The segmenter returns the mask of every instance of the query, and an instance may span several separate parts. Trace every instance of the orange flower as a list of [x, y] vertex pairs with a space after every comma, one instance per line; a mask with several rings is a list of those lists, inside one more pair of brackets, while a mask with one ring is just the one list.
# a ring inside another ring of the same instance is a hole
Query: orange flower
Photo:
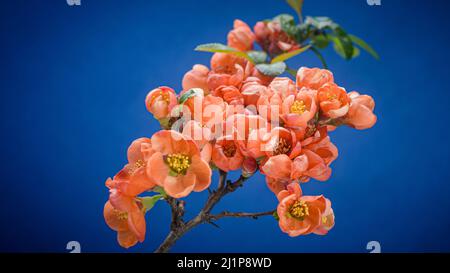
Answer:
[[[262, 164], [261, 169], [264, 174], [276, 180], [297, 180], [305, 182], [309, 181], [309, 178], [313, 178], [319, 181], [327, 181], [331, 174], [331, 170], [328, 165], [337, 157], [337, 149], [335, 150], [335, 146], [328, 142], [328, 146], [317, 148], [316, 152], [309, 150], [310, 147], [303, 147], [299, 155], [292, 159], [287, 154], [281, 154], [270, 157]], [[321, 155], [328, 156], [322, 159]]]
[[353, 91], [348, 94], [351, 100], [350, 107], [347, 115], [345, 118], [345, 123], [359, 130], [367, 129], [372, 127], [376, 123], [377, 119], [376, 115], [372, 114], [375, 107], [375, 103], [372, 97], [365, 95], [361, 95], [357, 92]]
[[304, 87], [316, 90], [320, 89], [324, 85], [328, 83], [334, 83], [334, 79], [333, 75], [329, 70], [316, 68], [311, 68], [303, 67], [298, 70], [296, 78], [296, 83], [298, 88], [302, 88]]
[[201, 157], [199, 149], [193, 140], [188, 139], [178, 132], [170, 130], [163, 130], [154, 134], [151, 140], [152, 146], [155, 151], [148, 161], [146, 170], [148, 175], [153, 178], [157, 185], [162, 186], [167, 194], [175, 198], [179, 198], [187, 196], [193, 191], [199, 192], [208, 188], [211, 182], [211, 170], [208, 164]]
[[234, 136], [228, 135], [230, 136], [224, 136], [217, 139], [212, 152], [212, 160], [215, 165], [220, 169], [226, 172], [233, 170], [237, 170], [237, 169], [241, 168], [244, 158], [240, 150], [233, 137]]
[[269, 85], [266, 92], [261, 95], [257, 102], [257, 105], [260, 116], [261, 115], [270, 121], [277, 122], [281, 114], [282, 103], [288, 96], [297, 94], [296, 86], [293, 81], [288, 78], [275, 78]]
[[317, 95], [321, 111], [322, 111], [325, 116], [335, 119], [336, 118], [342, 117], [348, 113], [350, 103], [350, 99], [345, 90], [333, 83], [327, 83], [320, 88]]
[[199, 94], [191, 97], [184, 103], [183, 108], [183, 118], [187, 120], [194, 120], [199, 123], [202, 127], [206, 127], [210, 129], [213, 135], [217, 133], [215, 129], [216, 125], [221, 125], [223, 121], [226, 117], [228, 109], [227, 103], [220, 97], [215, 96], [211, 95], [203, 96], [202, 92], [199, 92]]
[[134, 246], [138, 241], [143, 242], [145, 237], [146, 225], [143, 211], [140, 207], [140, 204], [135, 200], [131, 199], [127, 199], [125, 203], [121, 203], [120, 209], [116, 209], [111, 203], [110, 201], [107, 201], [104, 207], [104, 215], [105, 221], [110, 228], [117, 232], [117, 239], [121, 247], [128, 248]]
[[278, 123], [281, 112], [281, 107], [283, 99], [280, 94], [276, 93], [272, 93], [268, 92], [270, 94], [266, 95], [261, 95], [257, 102], [257, 107], [259, 115], [263, 117], [269, 121], [276, 122]]
[[314, 135], [302, 141], [302, 146], [304, 150], [308, 150], [313, 152], [321, 157], [326, 165], [329, 166], [338, 156], [338, 150], [336, 146], [331, 142], [330, 138], [327, 133], [327, 127], [321, 127], [316, 131]]
[[291, 180], [287, 180], [275, 179], [268, 176], [266, 176], [265, 179], [266, 179], [266, 183], [269, 189], [276, 195], [283, 190], [286, 190], [288, 184], [289, 185], [291, 182]]
[[187, 137], [194, 140], [200, 150], [201, 158], [207, 162], [211, 161], [212, 147], [210, 143], [212, 139], [212, 133], [209, 127], [203, 126], [198, 122], [193, 120], [189, 120], [185, 125], [184, 123], [182, 134]]
[[244, 103], [244, 98], [242, 94], [240, 93], [239, 89], [234, 86], [230, 86], [222, 85], [212, 91], [212, 95], [223, 98], [224, 101], [231, 105], [243, 105]]
[[275, 56], [281, 53], [288, 51], [292, 51], [301, 47], [292, 37], [290, 37], [287, 33], [283, 31], [279, 22], [277, 21], [273, 21], [269, 22], [259, 22], [254, 26], [254, 30], [256, 38], [256, 40], [264, 50], [270, 54], [270, 56]]
[[241, 94], [243, 95], [244, 99], [244, 103], [246, 106], [251, 105], [257, 105], [257, 102], [260, 96], [267, 93], [267, 86], [263, 85], [260, 79], [256, 77], [248, 77], [244, 82], [242, 87], [241, 90]]
[[118, 241], [121, 246], [127, 248], [135, 245], [138, 241], [142, 242], [145, 237], [145, 220], [141, 205], [136, 197], [138, 195], [153, 188], [155, 184], [152, 177], [147, 175], [146, 170], [147, 162], [154, 152], [151, 144], [151, 140], [147, 138], [140, 138], [132, 142], [128, 149], [127, 155], [129, 163], [111, 179], [107, 179], [105, 184], [110, 190], [110, 196], [109, 200], [105, 205], [104, 214], [105, 220], [112, 229], [118, 232]]
[[327, 200], [322, 196], [302, 196], [302, 192], [300, 186], [296, 183], [292, 183], [287, 186], [287, 190], [283, 190], [278, 193], [279, 204], [277, 208], [277, 213], [279, 217], [279, 225], [281, 230], [289, 235], [289, 236], [294, 237], [301, 235], [306, 235], [314, 232], [322, 223], [322, 217], [325, 213], [327, 208]]
[[229, 116], [224, 123], [224, 135], [232, 135], [236, 142], [239, 146], [241, 153], [245, 156], [250, 156], [247, 149], [248, 142], [253, 141], [250, 138], [252, 132], [256, 130], [265, 129], [269, 129], [270, 125], [265, 119], [258, 115], [237, 114]]
[[334, 218], [334, 213], [332, 208], [331, 207], [331, 203], [329, 199], [325, 198], [326, 200], [326, 207], [325, 211], [322, 215], [321, 220], [319, 226], [312, 232], [318, 235], [326, 235], [330, 229], [331, 230], [333, 228], [335, 223]]
[[283, 99], [291, 95], [295, 95], [297, 93], [297, 89], [295, 83], [290, 79], [286, 77], [280, 77], [276, 78], [270, 83], [268, 87], [271, 92], [279, 94]]
[[253, 43], [255, 39], [255, 36], [248, 25], [244, 22], [240, 20], [235, 20], [234, 23], [234, 29], [228, 33], [228, 38], [227, 36], [228, 44], [229, 46], [239, 50], [242, 51], [248, 51], [252, 49], [253, 47]]
[[284, 154], [289, 156], [289, 158], [294, 158], [300, 153], [301, 149], [301, 144], [297, 141], [294, 133], [289, 130], [285, 128], [280, 127], [276, 127], [269, 131], [265, 128], [250, 133], [249, 139], [247, 143], [247, 150], [250, 156], [255, 158], [259, 158], [263, 156], [267, 156], [269, 157]]
[[315, 100], [311, 92], [300, 91], [295, 95], [290, 95], [283, 101], [282, 106], [281, 113], [281, 117], [284, 122], [286, 127], [298, 129], [301, 128], [306, 128], [308, 123], [315, 115], [317, 111], [317, 108]]
[[203, 126], [200, 122], [193, 120], [188, 120], [183, 126], [182, 134], [190, 139], [194, 140], [194, 141], [200, 150], [201, 149], [208, 143], [212, 140], [212, 134], [210, 128]]
[[140, 138], [132, 142], [128, 149], [127, 155], [128, 159], [128, 164], [124, 166], [124, 168], [116, 174], [112, 180], [108, 178], [107, 185], [108, 188], [117, 188], [125, 195], [133, 197], [145, 191], [152, 189], [155, 185], [152, 177], [147, 175], [146, 170], [147, 161], [154, 152], [151, 144], [151, 140], [147, 138]]
[[168, 87], [163, 86], [153, 90], [149, 92], [146, 98], [145, 102], [147, 110], [154, 115], [156, 119], [160, 119], [169, 117], [171, 112], [172, 108], [177, 105], [177, 99], [174, 90]]
[[183, 91], [184, 90], [188, 90], [194, 88], [201, 88], [206, 96], [209, 92], [209, 89], [207, 83], [207, 79], [209, 71], [209, 70], [206, 66], [198, 64], [197, 64], [193, 66], [192, 70], [188, 71], [184, 76], [182, 82]]
[[211, 71], [208, 76], [207, 81], [208, 86], [209, 90], [214, 90], [218, 87], [222, 85], [239, 87], [244, 79], [244, 68], [246, 65], [246, 60], [231, 54], [223, 53], [215, 53], [211, 59]]

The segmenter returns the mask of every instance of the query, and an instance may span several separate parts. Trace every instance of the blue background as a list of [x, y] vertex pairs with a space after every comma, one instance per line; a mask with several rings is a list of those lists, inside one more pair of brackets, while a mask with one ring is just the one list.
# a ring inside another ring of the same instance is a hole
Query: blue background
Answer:
[[[234, 19], [239, 17], [253, 26], [256, 22], [291, 10], [283, 1], [271, 0], [246, 1], [235, 0], [219, 1], [98, 1], [82, 0], [82, 6], [69, 7], [65, 0], [49, 1], [2, 0], [0, 7], [0, 48], [1, 132], [0, 251], [26, 251], [65, 252], [67, 241], [78, 240], [84, 252], [151, 251], [162, 241], [169, 228], [169, 209], [164, 202], [159, 203], [148, 215], [148, 232], [145, 242], [129, 250], [120, 249], [116, 241], [116, 234], [104, 224], [102, 210], [109, 193], [103, 183], [126, 163], [126, 148], [133, 139], [150, 135], [158, 130], [158, 124], [145, 110], [144, 99], [149, 89], [165, 84], [180, 91], [182, 75], [195, 63], [208, 64], [209, 54], [192, 51], [197, 44], [209, 42], [224, 42]], [[367, 241], [380, 241], [383, 252], [421, 252], [450, 251], [449, 114], [449, 34], [448, 1], [383, 1], [380, 7], [368, 6], [365, 0], [338, 1], [324, 0], [305, 0], [304, 15], [326, 15], [334, 19], [349, 31], [365, 39], [379, 51], [382, 60], [376, 61], [366, 54], [350, 62], [340, 59], [328, 48], [325, 55], [338, 83], [348, 89], [370, 94], [376, 99], [378, 122], [372, 130], [362, 131], [342, 128], [332, 134], [332, 139], [339, 149], [340, 157], [333, 164], [333, 177], [326, 183], [312, 182], [303, 186], [306, 194], [323, 194], [332, 200], [336, 216], [336, 227], [325, 237], [313, 235], [291, 238], [281, 232], [275, 220], [270, 217], [258, 219], [223, 219], [218, 222], [220, 230], [208, 224], [194, 229], [179, 241], [172, 251], [179, 252], [366, 252]], [[258, 174], [237, 192], [225, 198], [216, 209], [256, 212], [274, 208], [277, 199], [266, 187], [262, 177]], [[321, 65], [315, 56], [309, 52], [288, 63], [293, 67]], [[189, 218], [205, 200], [206, 192], [187, 197]]]

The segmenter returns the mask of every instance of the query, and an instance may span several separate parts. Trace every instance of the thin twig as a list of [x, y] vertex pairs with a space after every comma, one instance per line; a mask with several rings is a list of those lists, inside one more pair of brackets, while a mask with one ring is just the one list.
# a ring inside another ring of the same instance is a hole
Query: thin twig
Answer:
[[245, 213], [232, 213], [224, 212], [217, 215], [211, 215], [211, 211], [214, 207], [221, 199], [225, 195], [236, 190], [237, 188], [241, 187], [248, 177], [241, 176], [236, 182], [227, 181], [227, 172], [220, 171], [219, 183], [217, 189], [214, 191], [210, 191], [208, 198], [204, 206], [198, 214], [192, 219], [187, 222], [183, 221], [184, 209], [184, 202], [170, 197], [166, 199], [172, 210], [172, 217], [171, 230], [163, 242], [155, 252], [160, 253], [168, 252], [178, 239], [191, 229], [200, 224], [207, 223], [217, 226], [212, 220], [227, 217], [247, 217], [256, 218], [260, 216], [272, 214], [274, 212], [255, 213], [257, 214]]
[[214, 215], [210, 215], [209, 217], [213, 220], [217, 220], [226, 217], [245, 218], [251, 218], [256, 219], [259, 217], [264, 216], [273, 215], [275, 211], [273, 210], [271, 211], [256, 213], [236, 212], [229, 212], [225, 211], [221, 213]]

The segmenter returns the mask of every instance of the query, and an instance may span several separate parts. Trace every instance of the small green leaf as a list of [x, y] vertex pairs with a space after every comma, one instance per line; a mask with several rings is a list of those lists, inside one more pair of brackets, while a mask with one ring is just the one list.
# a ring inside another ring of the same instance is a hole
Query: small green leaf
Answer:
[[283, 31], [289, 36], [298, 40], [298, 39], [300, 35], [300, 29], [296, 24], [293, 16], [292, 16], [288, 14], [281, 14], [277, 16], [272, 20], [279, 23]]
[[227, 53], [239, 51], [235, 49], [226, 45], [218, 43], [206, 43], [208, 44], [204, 44], [198, 45], [195, 49], [196, 51], [211, 52], [216, 52]]
[[287, 2], [296, 12], [300, 21], [302, 21], [302, 9], [304, 1], [305, 0], [287, 0]]
[[324, 69], [328, 69], [328, 66], [325, 60], [325, 59], [318, 49], [314, 47], [311, 48], [311, 49], [320, 60]]
[[338, 25], [333, 22], [329, 17], [312, 17], [308, 16], [305, 21], [306, 26], [307, 25], [310, 25], [318, 29], [319, 30], [323, 30], [327, 28], [332, 29], [333, 29]]
[[322, 49], [326, 48], [329, 44], [330, 41], [326, 35], [320, 34], [318, 35], [316, 35], [311, 38], [313, 42], [314, 46], [320, 49]]
[[245, 53], [251, 58], [253, 63], [256, 64], [264, 63], [267, 59], [267, 53], [263, 51], [249, 51]]
[[278, 211], [274, 211], [274, 213], [272, 214], [275, 219], [275, 220], [279, 221], [279, 216], [277, 212]]
[[359, 48], [355, 47], [353, 47], [354, 52], [353, 50], [353, 52], [352, 59], [358, 57], [360, 55], [360, 51]]
[[353, 44], [348, 36], [346, 36], [342, 35], [337, 37], [335, 36], [331, 37], [331, 38], [334, 43], [334, 48], [337, 53], [343, 58], [347, 60], [349, 60], [353, 58], [354, 54], [354, 48]]
[[196, 96], [204, 92], [203, 91], [203, 90], [199, 88], [192, 88], [181, 95], [178, 100], [179, 104], [183, 104], [190, 98], [194, 96]]
[[277, 76], [281, 74], [285, 71], [286, 67], [286, 64], [283, 62], [276, 62], [278, 63], [268, 64], [260, 64], [256, 65], [256, 67], [262, 74], [273, 77]]
[[170, 128], [170, 124], [171, 118], [169, 117], [165, 117], [167, 118], [162, 118], [158, 120], [162, 128], [166, 129]]
[[290, 74], [291, 76], [296, 77], [297, 73], [297, 71], [293, 69], [289, 68], [288, 69], [287, 67], [286, 72]]
[[151, 209], [152, 209], [154, 205], [155, 205], [157, 201], [161, 200], [163, 196], [159, 194], [157, 195], [144, 197], [140, 197], [140, 200], [144, 208], [145, 213]]
[[164, 189], [165, 188], [163, 188], [159, 186], [155, 186], [152, 190], [154, 192], [158, 193], [164, 197], [168, 196], [167, 195]]
[[271, 63], [275, 63], [282, 62], [293, 57], [302, 53], [309, 49], [311, 46], [312, 45], [308, 45], [299, 49], [289, 52], [284, 53], [277, 56], [271, 61]]
[[210, 43], [206, 44], [199, 45], [194, 49], [197, 51], [207, 52], [218, 53], [227, 53], [235, 55], [239, 57], [245, 58], [250, 61], [252, 61], [248, 55], [244, 52], [238, 50], [229, 46], [218, 43]]
[[376, 59], [379, 60], [380, 58], [377, 52], [368, 44], [365, 41], [354, 35], [349, 34], [348, 36], [349, 36], [353, 43], [354, 43], [363, 49], [370, 54]]

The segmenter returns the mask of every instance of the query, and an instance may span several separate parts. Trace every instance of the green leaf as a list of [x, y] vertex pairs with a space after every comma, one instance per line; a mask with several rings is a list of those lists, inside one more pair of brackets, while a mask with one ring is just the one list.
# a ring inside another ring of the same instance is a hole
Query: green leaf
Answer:
[[297, 71], [293, 69], [288, 68], [287, 67], [286, 72], [290, 74], [291, 76], [296, 77], [297, 73]]
[[283, 31], [289, 35], [289, 36], [298, 40], [298, 38], [300, 34], [300, 30], [298, 26], [297, 26], [295, 22], [294, 17], [288, 14], [281, 14], [277, 16], [272, 20], [279, 23]]
[[227, 53], [235, 55], [239, 57], [245, 58], [250, 61], [252, 61], [248, 55], [244, 52], [240, 51], [236, 49], [223, 44], [217, 43], [210, 43], [206, 44], [199, 45], [194, 49], [197, 51], [207, 52], [218, 53]]
[[354, 54], [354, 48], [353, 44], [349, 38], [348, 36], [342, 36], [344, 35], [337, 37], [333, 36], [331, 38], [334, 43], [334, 48], [337, 53], [343, 58], [347, 60], [349, 60], [353, 58]]
[[311, 38], [314, 45], [316, 47], [320, 49], [324, 49], [325, 48], [329, 45], [330, 41], [328, 37], [327, 36], [323, 34], [318, 34], [320, 35], [316, 35]]
[[287, 2], [296, 12], [300, 21], [302, 21], [302, 9], [304, 2], [304, 0], [287, 0]]
[[140, 197], [140, 200], [144, 208], [144, 212], [146, 213], [148, 211], [153, 208], [157, 201], [161, 200], [163, 197], [163, 196], [159, 194], [157, 195], [144, 197]]
[[354, 52], [353, 50], [353, 52], [352, 59], [358, 57], [360, 55], [360, 51], [359, 48], [355, 47], [353, 47]]
[[204, 44], [198, 45], [195, 49], [196, 51], [211, 52], [216, 52], [227, 53], [239, 51], [235, 49], [226, 45], [218, 43], [206, 43], [208, 44]]
[[376, 59], [379, 60], [380, 58], [377, 52], [368, 44], [363, 40], [356, 36], [351, 34], [347, 35], [349, 36], [353, 43], [357, 45], [363, 49], [371, 55]]
[[281, 74], [285, 71], [286, 67], [286, 64], [283, 62], [276, 62], [278, 63], [268, 64], [260, 64], [256, 65], [256, 67], [262, 74], [273, 77], [277, 76]]
[[165, 188], [163, 188], [159, 186], [155, 186], [152, 190], [154, 192], [158, 193], [164, 197], [168, 196], [167, 195], [164, 189]]
[[279, 216], [276, 210], [275, 210], [273, 214], [272, 214], [275, 220], [279, 221]]
[[256, 64], [264, 63], [267, 59], [267, 53], [263, 51], [249, 51], [245, 53], [251, 58], [253, 63]]
[[311, 49], [320, 60], [324, 69], [328, 69], [328, 66], [325, 60], [325, 59], [318, 49], [314, 47], [311, 48]]
[[194, 96], [196, 96], [202, 93], [203, 91], [202, 89], [198, 88], [193, 88], [187, 91], [188, 92], [183, 93], [178, 100], [179, 104], [183, 104], [190, 98]]
[[333, 22], [329, 17], [312, 17], [308, 16], [305, 21], [306, 26], [307, 25], [310, 25], [318, 29], [319, 30], [323, 30], [327, 28], [332, 29], [333, 29], [338, 25]]
[[312, 45], [308, 45], [299, 49], [289, 52], [284, 53], [277, 56], [271, 61], [271, 63], [275, 63], [282, 62], [291, 58], [304, 52], [310, 48], [311, 46]]

